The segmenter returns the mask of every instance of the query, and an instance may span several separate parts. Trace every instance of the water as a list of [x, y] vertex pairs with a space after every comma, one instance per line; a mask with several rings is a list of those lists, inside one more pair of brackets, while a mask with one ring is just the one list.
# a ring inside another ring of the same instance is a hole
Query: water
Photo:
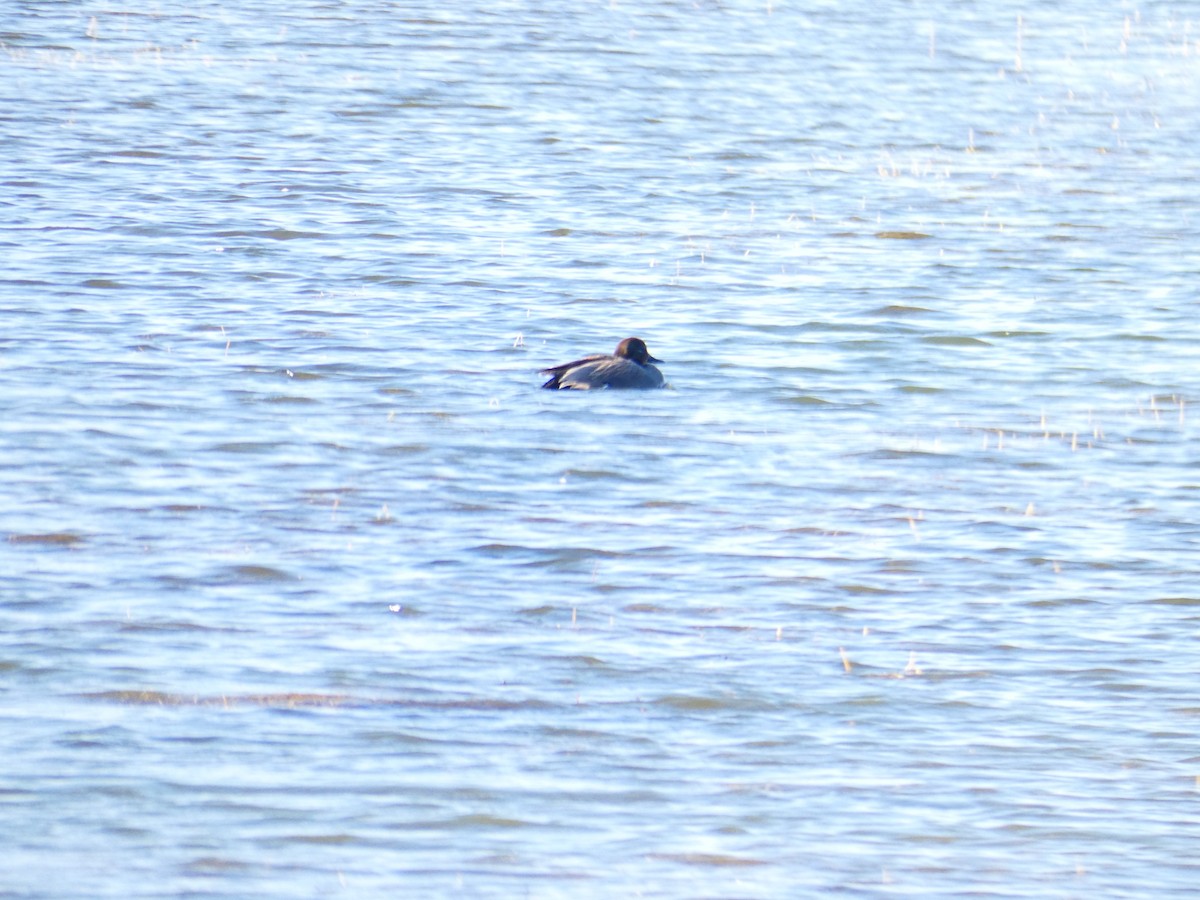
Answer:
[[[93, 4], [19, 3], [0, 14], [1, 279], [0, 534], [1, 894], [14, 897], [261, 896], [1192, 896], [1200, 831], [1197, 672], [1197, 315], [1200, 38], [1184, 7], [1038, 2], [1020, 11], [961, 4], [623, 3], [426, 6], [255, 1], [122, 12]], [[649, 394], [539, 392], [537, 370], [632, 336], [644, 336], [674, 388]]]

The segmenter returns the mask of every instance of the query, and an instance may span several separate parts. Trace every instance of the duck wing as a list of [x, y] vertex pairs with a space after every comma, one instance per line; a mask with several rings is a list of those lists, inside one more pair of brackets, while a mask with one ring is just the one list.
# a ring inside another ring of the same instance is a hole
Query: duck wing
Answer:
[[539, 370], [541, 374], [547, 374], [552, 376], [542, 387], [548, 389], [557, 389], [570, 386], [563, 381], [564, 376], [570, 371], [610, 358], [604, 354], [593, 354], [574, 361]]
[[599, 356], [578, 361], [565, 367], [563, 372], [555, 372], [554, 377], [544, 386], [560, 389], [645, 389], [661, 387], [663, 383], [662, 375], [656, 367], [648, 365], [644, 366], [625, 358], [609, 356]]

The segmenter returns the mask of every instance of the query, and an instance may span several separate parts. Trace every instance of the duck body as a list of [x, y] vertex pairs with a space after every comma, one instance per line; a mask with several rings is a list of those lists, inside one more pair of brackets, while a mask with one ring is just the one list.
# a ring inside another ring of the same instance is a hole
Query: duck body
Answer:
[[546, 389], [570, 389], [575, 390], [608, 389], [651, 389], [664, 387], [663, 373], [651, 363], [662, 362], [651, 356], [644, 341], [639, 338], [628, 338], [621, 341], [613, 354], [593, 354], [577, 360], [541, 370], [552, 377], [541, 386]]

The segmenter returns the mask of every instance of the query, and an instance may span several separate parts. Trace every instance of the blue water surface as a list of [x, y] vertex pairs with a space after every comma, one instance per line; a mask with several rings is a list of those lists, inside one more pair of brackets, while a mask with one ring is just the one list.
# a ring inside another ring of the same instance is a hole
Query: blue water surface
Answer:
[[[1037, 1], [1020, 9], [972, 4], [732, 2], [430, 4], [249, 1], [122, 6], [22, 1], [0, 11], [0, 838], [3, 897], [369, 897], [1194, 896], [1200, 822], [1198, 412], [1200, 37], [1185, 5]], [[656, 392], [541, 392], [538, 370], [634, 336], [644, 337], [672, 386]]]

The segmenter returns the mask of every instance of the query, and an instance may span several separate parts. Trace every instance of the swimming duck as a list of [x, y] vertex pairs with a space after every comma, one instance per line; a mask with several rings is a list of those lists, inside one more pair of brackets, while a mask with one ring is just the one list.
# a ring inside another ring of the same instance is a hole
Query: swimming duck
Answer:
[[632, 337], [621, 341], [612, 355], [597, 354], [541, 370], [541, 372], [552, 376], [542, 387], [548, 389], [568, 389], [583, 390], [608, 388], [615, 389], [647, 389], [663, 387], [664, 380], [660, 370], [650, 363], [663, 362], [651, 356], [643, 339]]

